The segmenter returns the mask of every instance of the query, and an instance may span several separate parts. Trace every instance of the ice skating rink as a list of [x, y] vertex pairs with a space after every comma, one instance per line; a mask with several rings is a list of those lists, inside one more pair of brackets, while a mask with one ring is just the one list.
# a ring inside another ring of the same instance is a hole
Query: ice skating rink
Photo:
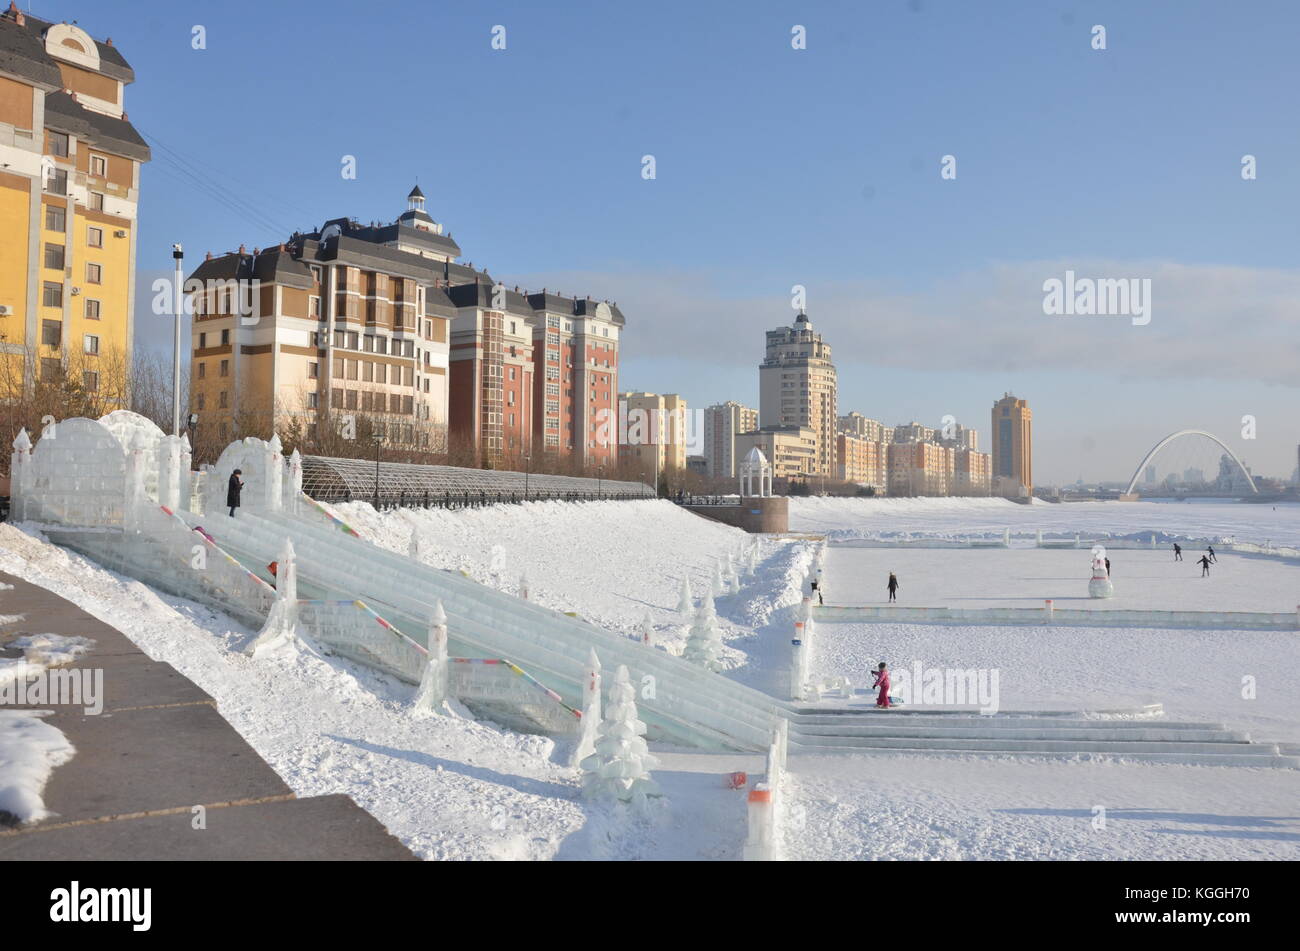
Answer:
[[1182, 562], [1175, 562], [1170, 548], [1109, 550], [1114, 597], [1094, 600], [1087, 595], [1091, 556], [1089, 549], [913, 549], [832, 547], [828, 548], [825, 563], [826, 604], [875, 605], [887, 603], [886, 581], [891, 570], [899, 577], [898, 605], [925, 607], [972, 608], [1037, 606], [1050, 597], [1059, 608], [1293, 612], [1300, 603], [1300, 565], [1267, 558], [1220, 553], [1207, 578], [1201, 578], [1200, 549], [1184, 550]]

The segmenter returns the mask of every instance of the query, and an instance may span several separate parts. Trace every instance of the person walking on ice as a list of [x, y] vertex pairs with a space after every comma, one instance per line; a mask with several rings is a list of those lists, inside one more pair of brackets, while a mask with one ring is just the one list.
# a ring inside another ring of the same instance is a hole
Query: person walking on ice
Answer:
[[228, 484], [227, 498], [226, 503], [229, 508], [229, 516], [233, 518], [235, 515], [235, 511], [240, 505], [240, 499], [243, 483], [241, 478], [242, 470], [236, 468], [231, 475]]
[[1202, 557], [1197, 563], [1203, 567], [1202, 577], [1208, 576], [1211, 562], [1210, 557], [1203, 555]]
[[876, 706], [880, 708], [890, 708], [889, 697], [890, 679], [886, 663], [881, 661], [875, 676], [876, 678], [871, 686], [880, 688], [876, 702]]
[[1176, 542], [1173, 547], [1176, 562], [1182, 561], [1182, 549]]
[[896, 592], [900, 586], [894, 573], [890, 572], [887, 585], [888, 593], [888, 602], [896, 602]]

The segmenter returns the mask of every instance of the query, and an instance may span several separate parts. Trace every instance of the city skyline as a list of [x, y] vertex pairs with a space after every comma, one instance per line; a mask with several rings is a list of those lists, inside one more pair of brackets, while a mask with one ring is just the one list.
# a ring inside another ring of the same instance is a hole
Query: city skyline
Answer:
[[[330, 95], [345, 124], [320, 123], [307, 103], [278, 117], [250, 109], [231, 122], [198, 119], [192, 101], [258, 101], [269, 79], [241, 67], [249, 61], [309, 63], [324, 83], [341, 68], [316, 63], [306, 50], [347, 37], [354, 56], [390, 55], [393, 41], [379, 18], [301, 20], [269, 8], [263, 31], [242, 30], [238, 11], [187, 12], [141, 3], [131, 17], [77, 0], [52, 11], [100, 37], [115, 34], [141, 76], [132, 89], [132, 118], [155, 151], [143, 174], [136, 326], [163, 319], [142, 310], [176, 240], [197, 256], [317, 227], [331, 214], [386, 208], [393, 190], [418, 178], [433, 215], [505, 283], [612, 299], [638, 318], [628, 330], [625, 386], [685, 394], [692, 405], [759, 401], [749, 371], [754, 353], [734, 342], [790, 320], [791, 287], [804, 286], [808, 314], [836, 348], [841, 407], [892, 420], [982, 419], [989, 399], [1010, 389], [1031, 399], [1039, 424], [1034, 467], [1043, 484], [1127, 479], [1150, 445], [1179, 428], [1204, 428], [1226, 440], [1256, 473], [1288, 477], [1294, 468], [1299, 402], [1292, 369], [1300, 279], [1289, 258], [1285, 222], [1270, 211], [1298, 198], [1300, 185], [1281, 157], [1295, 150], [1297, 131], [1276, 122], [1280, 91], [1296, 84], [1285, 30], [1246, 31], [1208, 4], [1093, 5], [1090, 9], [1005, 7], [1005, 17], [942, 2], [800, 9], [808, 48], [790, 48], [791, 10], [760, 4], [744, 20], [669, 4], [650, 13], [585, 6], [547, 13], [509, 4], [494, 12], [446, 11], [427, 34], [453, 93], [438, 97], [436, 122], [410, 122], [390, 90], [417, 83], [421, 65], [396, 56], [389, 76], [352, 75]], [[1151, 322], [1045, 315], [1043, 284], [1067, 275], [1152, 281]], [[446, 144], [484, 115], [503, 127], [579, 133], [574, 149], [493, 149], [491, 162]], [[378, 128], [406, 121], [410, 148], [377, 148]], [[1206, 76], [1198, 57], [1204, 37], [1212, 38], [1224, 81]], [[557, 49], [576, 42], [590, 54], [583, 71], [566, 70]], [[940, 63], [969, 78], [958, 85], [928, 82]], [[1265, 3], [1273, 23], [1295, 22], [1295, 9]], [[1107, 24], [1107, 49], [1090, 48], [1092, 23]], [[726, 72], [711, 64], [720, 45], [735, 53]], [[491, 49], [491, 28], [507, 27], [507, 49]], [[1242, 179], [1242, 156], [1258, 159], [1258, 179]], [[357, 178], [340, 178], [341, 159], [356, 158]], [[657, 178], [641, 178], [644, 155], [656, 157]], [[946, 155], [956, 157], [956, 180], [940, 177]], [[1240, 438], [1245, 415], [1256, 419], [1255, 440]], [[204, 27], [204, 48], [193, 49], [195, 25]]]

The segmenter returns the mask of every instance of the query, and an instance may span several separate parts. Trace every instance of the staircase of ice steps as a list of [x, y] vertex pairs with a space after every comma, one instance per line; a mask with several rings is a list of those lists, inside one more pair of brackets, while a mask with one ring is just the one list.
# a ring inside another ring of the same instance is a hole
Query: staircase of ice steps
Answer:
[[1273, 743], [1252, 741], [1249, 734], [1214, 723], [1167, 721], [1155, 718], [1131, 719], [1100, 719], [1063, 715], [981, 715], [977, 713], [917, 713], [897, 711], [843, 711], [829, 714], [804, 709], [795, 713], [791, 724], [790, 747], [794, 752], [919, 753], [954, 756], [1007, 756], [1056, 759], [1088, 758], [1202, 765], [1300, 768], [1300, 751]]

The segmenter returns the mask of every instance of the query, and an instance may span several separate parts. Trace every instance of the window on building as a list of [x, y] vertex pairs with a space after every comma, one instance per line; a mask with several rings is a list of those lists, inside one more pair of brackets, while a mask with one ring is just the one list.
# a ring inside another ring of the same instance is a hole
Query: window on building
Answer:
[[309, 296], [309, 316], [318, 320], [321, 316], [321, 301], [319, 296]]
[[104, 179], [107, 175], [107, 160], [104, 156], [94, 155], [92, 154], [89, 159], [90, 175]]
[[95, 211], [103, 211], [104, 207], [104, 194], [92, 191], [89, 195], [89, 207]]
[[45, 383], [54, 383], [59, 381], [62, 377], [62, 362], [57, 358], [41, 358], [41, 381]]
[[101, 300], [86, 298], [84, 308], [84, 317], [89, 320], [99, 320], [101, 316]]
[[61, 207], [51, 205], [46, 207], [45, 218], [45, 226], [47, 230], [62, 232], [66, 231], [66, 210]]
[[220, 360], [219, 369], [219, 376], [224, 378], [229, 376], [230, 361], [227, 359]]
[[317, 379], [319, 376], [319, 364], [316, 362], [308, 362], [308, 368], [307, 375], [309, 379]]
[[388, 383], [388, 368], [386, 364], [376, 364], [375, 369], [375, 382], [380, 383]]
[[356, 390], [347, 390], [345, 393], [345, 408], [354, 410], [358, 408], [358, 395]]
[[98, 355], [100, 351], [100, 338], [96, 335], [85, 334], [83, 340], [83, 344], [84, 352], [88, 355]]
[[65, 266], [65, 249], [62, 245], [47, 243], [44, 249], [44, 267], [56, 270], [63, 270]]
[[322, 276], [321, 268], [316, 265], [310, 265], [310, 270], [314, 281], [317, 285], [321, 282]]
[[54, 194], [61, 195], [67, 195], [67, 170], [63, 169], [52, 169], [46, 177], [46, 190]]
[[[346, 368], [346, 379], [354, 381], [358, 379], [358, 369], [361, 361], [357, 360], [345, 360]], [[354, 404], [352, 408], [356, 408]]]
[[206, 348], [207, 344], [207, 333], [202, 331], [199, 335], [199, 348], [202, 349]]
[[95, 226], [88, 226], [87, 239], [87, 243], [89, 247], [99, 248], [103, 248], [103, 229]]
[[362, 382], [374, 382], [374, 364], [370, 361], [365, 361], [363, 365]]
[[99, 389], [99, 373], [96, 371], [83, 371], [83, 388], [88, 392], [97, 392]]
[[319, 408], [319, 395], [313, 392], [307, 394], [307, 408], [314, 410]]
[[230, 344], [230, 329], [223, 329], [221, 332], [221, 336], [220, 340], [222, 346]]
[[46, 319], [42, 321], [42, 335], [41, 339], [42, 345], [57, 347], [61, 345], [62, 329], [62, 325], [60, 321]]
[[228, 408], [228, 391], [222, 390], [219, 395], [219, 408]]
[[348, 349], [356, 350], [359, 349], [359, 333], [354, 331], [347, 334], [348, 340], [347, 345]]
[[91, 284], [98, 284], [102, 283], [102, 268], [100, 264], [88, 262], [86, 266], [86, 281]]
[[47, 141], [50, 154], [57, 157], [69, 157], [69, 134], [47, 130]]
[[206, 363], [200, 361], [195, 364], [196, 368], [196, 374], [198, 379], [202, 379], [206, 378]]

